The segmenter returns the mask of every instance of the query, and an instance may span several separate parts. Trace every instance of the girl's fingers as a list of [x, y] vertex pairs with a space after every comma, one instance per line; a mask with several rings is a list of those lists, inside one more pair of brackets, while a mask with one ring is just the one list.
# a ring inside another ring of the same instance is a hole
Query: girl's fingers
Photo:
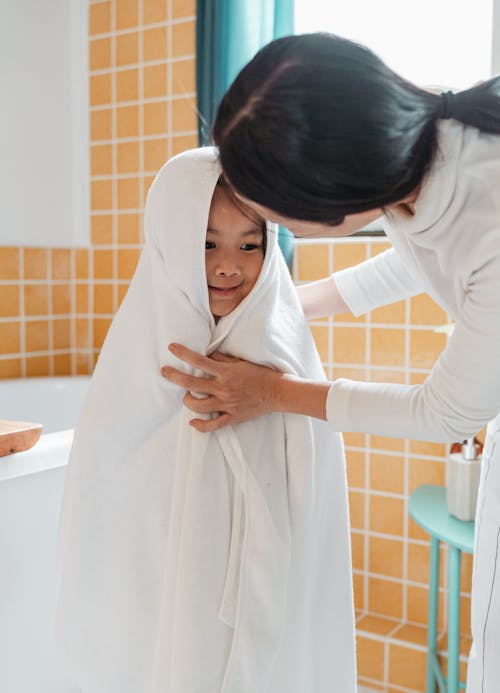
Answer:
[[168, 348], [176, 357], [193, 367], [202, 371], [210, 375], [215, 376], [219, 373], [219, 368], [213, 359], [209, 358], [189, 349], [183, 345], [177, 344], [170, 344]]
[[209, 379], [195, 376], [188, 375], [168, 366], [164, 366], [161, 370], [162, 375], [170, 382], [187, 390], [191, 390], [195, 392], [211, 395], [215, 394], [213, 381]]
[[193, 419], [190, 421], [190, 425], [197, 430], [202, 433], [213, 432], [221, 429], [231, 423], [231, 416], [228, 414], [221, 414], [220, 416], [214, 419], [207, 420]]

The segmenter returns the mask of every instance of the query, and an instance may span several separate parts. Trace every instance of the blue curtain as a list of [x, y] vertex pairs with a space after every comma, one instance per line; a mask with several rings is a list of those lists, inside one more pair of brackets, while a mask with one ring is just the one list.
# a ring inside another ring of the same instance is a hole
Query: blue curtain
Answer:
[[[197, 88], [199, 139], [200, 145], [208, 144], [210, 140], [210, 128], [220, 100], [240, 70], [262, 46], [276, 38], [294, 33], [294, 0], [198, 0], [196, 37], [197, 47]], [[288, 230], [280, 227], [279, 234], [279, 243], [289, 267], [291, 263], [293, 248], [293, 236]]]

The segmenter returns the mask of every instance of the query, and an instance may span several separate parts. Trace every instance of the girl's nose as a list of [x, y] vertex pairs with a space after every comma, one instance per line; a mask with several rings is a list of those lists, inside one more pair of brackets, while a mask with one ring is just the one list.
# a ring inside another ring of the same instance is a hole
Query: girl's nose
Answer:
[[220, 276], [234, 276], [240, 274], [240, 270], [239, 265], [235, 262], [229, 259], [225, 259], [224, 261], [219, 262], [216, 268], [216, 274]]

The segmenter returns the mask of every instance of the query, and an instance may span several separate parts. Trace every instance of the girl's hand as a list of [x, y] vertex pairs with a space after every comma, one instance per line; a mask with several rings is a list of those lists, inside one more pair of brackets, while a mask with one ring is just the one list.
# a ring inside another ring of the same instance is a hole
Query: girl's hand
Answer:
[[[220, 414], [217, 418], [207, 420], [203, 419], [191, 419], [190, 424], [199, 432], [211, 432], [222, 428], [226, 425], [250, 419], [274, 410], [275, 389], [282, 378], [282, 374], [269, 368], [216, 352], [207, 357], [192, 351], [181, 345], [171, 344], [168, 349], [178, 358], [193, 367], [205, 372], [210, 378], [197, 377], [185, 374], [171, 367], [165, 366], [161, 369], [162, 375], [171, 382], [187, 390], [183, 401], [187, 408], [198, 414]], [[190, 391], [207, 395], [206, 399], [199, 399], [193, 396]]]

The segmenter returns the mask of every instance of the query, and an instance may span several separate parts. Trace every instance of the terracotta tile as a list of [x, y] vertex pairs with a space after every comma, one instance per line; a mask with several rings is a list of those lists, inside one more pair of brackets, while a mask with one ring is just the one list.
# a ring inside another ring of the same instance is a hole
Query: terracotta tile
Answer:
[[24, 291], [24, 295], [25, 315], [43, 315], [48, 313], [48, 285], [39, 285], [25, 284]]
[[75, 312], [78, 314], [87, 313], [89, 309], [88, 288], [88, 284], [83, 284], [77, 283], [75, 286]]
[[366, 323], [367, 319], [367, 315], [365, 314], [358, 317], [355, 317], [352, 313], [348, 312], [349, 313], [339, 313], [334, 316], [334, 322], [347, 322], [357, 324], [362, 324]]
[[379, 578], [369, 577], [369, 603], [368, 608], [371, 613], [398, 618], [402, 618], [402, 600], [403, 588], [402, 584], [392, 581], [386, 580]]
[[376, 679], [383, 679], [384, 673], [384, 643], [378, 640], [362, 636], [357, 636], [357, 662], [358, 674]]
[[165, 102], [161, 102], [159, 103], [148, 103], [144, 104], [144, 135], [163, 134], [167, 133], [167, 106]]
[[[459, 678], [461, 682], [465, 682], [467, 675], [467, 662], [465, 658], [460, 657], [459, 664]], [[446, 676], [448, 675], [448, 670], [447, 653], [442, 652], [438, 657], [443, 675]]]
[[353, 576], [353, 583], [354, 601], [356, 609], [360, 610], [364, 610], [364, 581], [363, 574], [354, 571]]
[[366, 614], [356, 623], [356, 629], [360, 632], [366, 634], [373, 634], [383, 636], [387, 636], [398, 627], [399, 621], [398, 619], [392, 619]]
[[91, 358], [87, 352], [80, 353], [76, 352], [75, 355], [75, 367], [77, 375], [86, 375], [91, 373], [92, 371], [91, 363], [90, 362]]
[[95, 145], [90, 147], [90, 171], [91, 175], [110, 175], [112, 172], [112, 149], [111, 145]]
[[133, 32], [116, 36], [116, 65], [120, 67], [127, 65], [134, 65], [139, 62], [138, 47], [138, 32]]
[[27, 279], [46, 279], [48, 276], [48, 252], [46, 249], [32, 248], [23, 248], [24, 278]]
[[366, 330], [361, 327], [336, 327], [333, 328], [333, 360], [335, 364], [340, 363], [361, 364], [366, 362]]
[[91, 215], [91, 239], [92, 245], [111, 244], [113, 240], [112, 231], [112, 216], [103, 214], [97, 215]]
[[139, 143], [138, 141], [117, 143], [117, 173], [126, 173], [137, 172], [139, 169]]
[[172, 149], [172, 156], [182, 152], [198, 146], [198, 138], [196, 134], [188, 135], [176, 136], [172, 137], [171, 143]]
[[71, 285], [68, 284], [64, 285], [52, 285], [52, 308], [53, 314], [58, 315], [67, 314], [71, 312]]
[[344, 441], [346, 446], [363, 447], [365, 443], [365, 434], [356, 432], [348, 432], [343, 434]]
[[377, 365], [404, 366], [405, 362], [405, 334], [403, 329], [395, 329], [373, 328], [371, 332], [371, 363]]
[[54, 354], [54, 371], [55, 375], [71, 375], [72, 370], [71, 359], [71, 354]]
[[348, 484], [350, 488], [364, 488], [366, 483], [365, 468], [365, 453], [361, 452], [348, 450], [346, 453], [346, 463]]
[[146, 66], [143, 69], [143, 89], [144, 97], [147, 98], [163, 97], [167, 95], [167, 68], [166, 64], [162, 64], [158, 65]]
[[364, 570], [364, 548], [365, 538], [363, 534], [356, 532], [351, 532], [351, 539], [352, 563], [353, 568], [359, 570]]
[[91, 141], [106, 140], [110, 140], [112, 132], [111, 111], [110, 109], [94, 110], [90, 112], [90, 137]]
[[370, 457], [370, 489], [400, 494], [404, 493], [405, 465], [404, 458], [397, 456], [387, 456], [382, 454], [372, 453]]
[[417, 649], [413, 647], [404, 646], [391, 643], [389, 653], [389, 680], [391, 684], [402, 686], [417, 691], [424, 691], [426, 684], [426, 652], [422, 649]]
[[446, 482], [446, 466], [444, 462], [429, 460], [410, 458], [409, 465], [409, 490], [411, 493], [414, 489], [423, 484], [432, 484], [444, 486]]
[[383, 691], [384, 693], [388, 693], [387, 687], [383, 684], [375, 683], [373, 679], [366, 678], [358, 675], [358, 685], [366, 687], [370, 691]]
[[103, 73], [105, 74], [91, 75], [90, 78], [90, 105], [93, 106], [108, 104], [111, 102], [111, 78], [110, 73]]
[[[407, 614], [408, 620], [416, 623], [427, 624], [428, 622], [428, 587], [421, 587], [413, 585], [407, 585]], [[440, 601], [442, 598], [442, 593], [440, 593]]]
[[168, 155], [167, 150], [167, 142], [166, 138], [160, 138], [162, 139], [148, 140], [144, 142], [144, 167], [146, 171], [158, 171], [163, 165], [167, 159]]
[[471, 632], [471, 601], [470, 597], [462, 596], [460, 600], [460, 632], [469, 635]]
[[196, 91], [195, 61], [192, 57], [188, 59], [175, 62], [172, 65], [172, 94], [185, 94], [192, 93]]
[[371, 258], [382, 253], [386, 250], [390, 249], [391, 245], [389, 242], [382, 242], [379, 240], [375, 240], [371, 242], [371, 251], [368, 244], [367, 245], [368, 251]]
[[403, 578], [403, 542], [396, 540], [386, 539], [370, 536], [369, 541], [369, 572], [373, 574], [384, 575], [399, 578]]
[[[336, 364], [333, 370], [332, 378], [344, 378], [357, 381], [362, 381], [366, 380], [366, 369], [362, 367], [353, 368], [345, 367]], [[364, 438], [362, 443], [364, 446]], [[360, 435], [365, 435], [363, 434], [357, 434]]]
[[195, 21], [187, 21], [172, 25], [172, 57], [179, 57], [185, 55], [193, 55], [195, 52]]
[[323, 326], [311, 325], [310, 329], [312, 333], [318, 353], [322, 362], [327, 362], [329, 359], [329, 328]]
[[112, 180], [100, 180], [98, 181], [91, 181], [91, 210], [109, 210], [113, 208], [112, 195]]
[[0, 279], [7, 280], [17, 279], [20, 278], [20, 248], [0, 247]]
[[[469, 655], [472, 644], [472, 637], [468, 634], [461, 634], [459, 640], [459, 648], [460, 658], [465, 657]], [[439, 653], [447, 654], [448, 644], [448, 633], [443, 633], [439, 639], [437, 645]]]
[[94, 39], [89, 42], [89, 70], [95, 70], [106, 69], [110, 67], [111, 63], [111, 42], [109, 38], [105, 38], [101, 39]]
[[0, 322], [0, 354], [15, 354], [20, 352], [20, 321], [15, 321], [11, 322]]
[[416, 524], [410, 516], [409, 519], [409, 538], [414, 539], [427, 541], [429, 540], [429, 536], [420, 526]]
[[122, 71], [116, 73], [116, 88], [117, 100], [118, 102], [129, 101], [133, 101], [139, 99], [138, 82], [138, 69], [131, 69]]
[[398, 536], [402, 536], [404, 527], [404, 515], [405, 511], [403, 499], [375, 495], [371, 493], [370, 498], [370, 513], [369, 526], [371, 531]]
[[51, 249], [51, 271], [52, 279], [59, 280], [66, 279], [70, 279], [72, 275], [71, 268], [71, 251], [68, 249]]
[[118, 307], [120, 306], [128, 290], [128, 284], [119, 284], [118, 287], [118, 297], [117, 295], [118, 303]]
[[113, 286], [110, 284], [94, 284], [93, 289], [93, 310], [94, 314], [113, 314]]
[[358, 529], [365, 529], [365, 494], [361, 492], [350, 490], [349, 493], [349, 499], [350, 519], [351, 527]]
[[130, 106], [125, 106], [116, 108], [117, 126], [117, 133], [118, 137], [137, 137], [139, 134], [139, 107], [134, 105]]
[[84, 279], [89, 277], [89, 251], [86, 249], [76, 249], [75, 254], [75, 271], [77, 279]]
[[375, 323], [381, 323], [392, 324], [390, 323], [402, 324], [406, 324], [406, 305], [405, 301], [400, 301], [371, 311], [371, 321]]
[[89, 35], [91, 36], [96, 34], [107, 33], [110, 31], [111, 24], [110, 20], [111, 16], [110, 9], [111, 11], [111, 2], [100, 2], [89, 5]]
[[144, 24], [155, 23], [165, 21], [167, 18], [167, 0], [143, 0], [143, 20]]
[[134, 274], [141, 251], [138, 249], [118, 249], [118, 278], [121, 280], [130, 279]]
[[155, 178], [156, 173], [155, 175], [146, 175], [143, 177], [144, 185], [144, 189], [146, 196]]
[[426, 455], [444, 458], [447, 454], [447, 446], [443, 443], [435, 443], [426, 441], [410, 440], [409, 449], [411, 454], [422, 455]]
[[93, 251], [94, 279], [113, 279], [113, 252], [110, 250], [101, 250], [97, 249]]
[[424, 325], [433, 325], [438, 326], [448, 322], [446, 312], [435, 303], [432, 298], [426, 294], [421, 294], [410, 299], [410, 320], [411, 324]]
[[446, 335], [442, 334], [437, 334], [431, 331], [425, 330], [422, 331], [410, 330], [410, 365], [414, 368], [432, 368], [446, 345]]
[[427, 647], [427, 627], [408, 624], [402, 624], [391, 636], [391, 640], [397, 640], [416, 645]]
[[25, 338], [26, 352], [48, 351], [49, 347], [49, 324], [48, 320], [27, 321], [25, 325]]
[[35, 357], [26, 357], [26, 374], [28, 377], [39, 376], [43, 376], [50, 375], [50, 364], [48, 356], [39, 356]]
[[[0, 379], [11, 378], [18, 378], [22, 376], [22, 372], [21, 359], [17, 358], [18, 359], [0, 359]], [[0, 335], [1, 333], [1, 327], [0, 329]]]
[[172, 18], [176, 19], [188, 16], [194, 16], [196, 13], [196, 4], [195, 0], [172, 0]]
[[105, 318], [95, 318], [93, 321], [93, 344], [94, 348], [100, 348], [103, 343], [108, 330], [111, 323], [111, 319]]
[[189, 97], [172, 100], [172, 133], [190, 131], [197, 132], [197, 120], [196, 105], [193, 98]]
[[392, 451], [399, 451], [403, 452], [405, 447], [404, 440], [399, 438], [391, 438], [380, 436], [375, 435], [371, 434], [369, 438], [369, 447], [373, 449]]
[[333, 246], [334, 264], [334, 271], [335, 271], [356, 265], [365, 260], [367, 256], [366, 253], [366, 244], [357, 242], [353, 243], [334, 242]]
[[145, 30], [143, 33], [143, 60], [147, 62], [148, 61], [167, 60], [167, 28], [164, 26]]
[[85, 319], [75, 318], [75, 348], [90, 348], [90, 337], [89, 320]]
[[138, 25], [138, 0], [115, 0], [115, 13], [116, 29], [120, 30], [132, 27]]
[[119, 179], [117, 182], [117, 202], [118, 209], [130, 209], [139, 207], [139, 178], [131, 178], [129, 179]]
[[414, 582], [418, 582], [424, 584], [428, 584], [429, 580], [430, 562], [430, 547], [427, 545], [416, 544], [412, 542], [409, 542], [408, 547], [408, 579]]
[[53, 343], [54, 349], [69, 349], [71, 346], [71, 321], [68, 319], [56, 319], [52, 321], [53, 339]]
[[462, 552], [461, 567], [461, 592], [465, 592], [470, 593], [471, 589], [473, 566], [473, 555]]
[[140, 215], [135, 213], [130, 213], [128, 214], [124, 213], [118, 215], [117, 219], [118, 231], [118, 242], [128, 244], [136, 244], [140, 243]]
[[16, 284], [14, 285], [0, 285], [0, 317], [10, 317], [19, 316], [20, 312], [20, 286]]
[[307, 245], [297, 246], [296, 250], [297, 256], [297, 281], [312, 281], [326, 277], [329, 273], [328, 246], [326, 245]]

